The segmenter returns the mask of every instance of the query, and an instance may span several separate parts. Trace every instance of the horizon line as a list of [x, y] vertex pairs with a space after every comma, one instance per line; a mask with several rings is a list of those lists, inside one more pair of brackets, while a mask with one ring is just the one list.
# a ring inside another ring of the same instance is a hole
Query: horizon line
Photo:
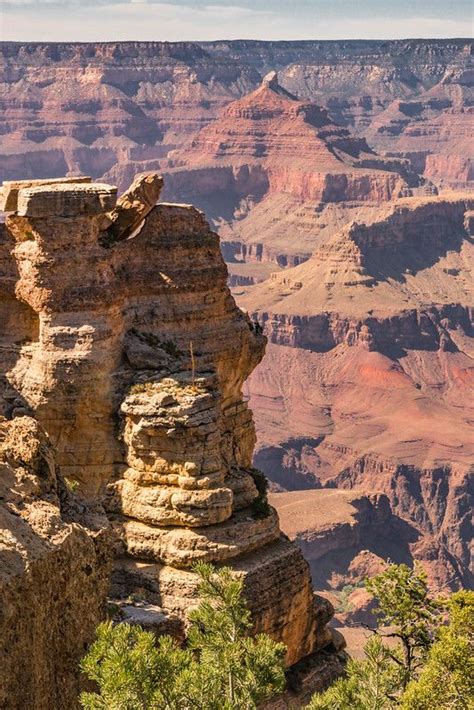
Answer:
[[146, 39], [134, 39], [76, 40], [0, 40], [0, 45], [15, 44], [54, 44], [58, 45], [67, 44], [86, 44], [90, 45], [97, 44], [126, 44], [130, 43], [139, 44], [151, 44], [155, 43], [166, 44], [181, 44], [185, 43], [194, 44], [212, 44], [224, 42], [234, 43], [241, 42], [266, 43], [270, 44], [283, 43], [295, 43], [293, 42], [305, 43], [318, 42], [329, 43], [345, 41], [350, 42], [393, 42], [416, 41], [429, 41], [446, 42], [455, 41], [474, 42], [474, 37], [455, 36], [451, 37], [404, 37], [382, 38], [367, 38], [361, 37], [357, 38], [345, 37], [342, 36], [338, 38], [311, 38], [299, 39], [295, 38], [289, 39], [260, 39], [243, 37], [230, 39], [226, 38], [208, 40], [188, 39], [178, 40]]

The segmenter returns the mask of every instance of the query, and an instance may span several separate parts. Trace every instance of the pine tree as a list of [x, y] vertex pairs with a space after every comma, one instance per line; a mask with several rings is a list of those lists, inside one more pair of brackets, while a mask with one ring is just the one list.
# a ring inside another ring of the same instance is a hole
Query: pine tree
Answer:
[[[346, 677], [338, 681], [323, 694], [314, 696], [308, 710], [387, 710], [400, 706], [402, 694], [408, 683], [416, 677], [427, 657], [441, 622], [442, 603], [431, 597], [424, 572], [420, 568], [411, 569], [407, 566], [391, 564], [383, 573], [365, 581], [366, 587], [374, 596], [378, 603], [377, 618], [381, 626], [375, 630], [375, 634], [364, 647], [365, 659], [360, 661], [352, 660], [348, 663]], [[384, 644], [383, 638], [397, 639], [398, 644], [395, 648]]]
[[395, 638], [400, 642], [403, 654], [401, 661], [394, 655], [393, 660], [403, 668], [402, 687], [406, 686], [409, 681], [413, 679], [426, 657], [433, 640], [435, 632], [441, 620], [441, 605], [432, 596], [429, 591], [425, 572], [416, 565], [413, 569], [404, 564], [398, 565], [392, 564], [383, 572], [365, 581], [367, 590], [372, 593], [378, 602], [378, 625], [390, 628], [385, 631], [377, 630], [381, 636]]
[[256, 708], [261, 701], [284, 688], [285, 680], [283, 659], [285, 652], [285, 645], [276, 643], [263, 634], [253, 637], [247, 636], [252, 626], [250, 614], [242, 594], [242, 581], [234, 576], [229, 568], [225, 568], [217, 575], [210, 565], [200, 564], [195, 568], [202, 580], [200, 591], [203, 601], [190, 616], [192, 623], [188, 636], [189, 648], [197, 653], [200, 659], [199, 683], [203, 685], [208, 699], [206, 710], [226, 710], [234, 707], [243, 710]]
[[161, 637], [158, 642], [152, 633], [144, 631], [139, 627], [126, 624], [113, 625], [110, 621], [100, 625], [97, 630], [97, 638], [81, 664], [81, 669], [88, 678], [96, 683], [100, 693], [86, 692], [81, 694], [80, 702], [86, 710], [147, 710], [151, 708], [161, 708], [165, 710], [174, 710], [180, 706], [181, 700], [178, 678], [193, 662], [191, 654], [180, 649], [174, 640], [166, 636]]
[[374, 636], [367, 643], [364, 648], [365, 660], [349, 660], [346, 677], [338, 680], [324, 693], [314, 696], [307, 710], [360, 710], [387, 710], [396, 707], [396, 696], [400, 686], [400, 668], [393, 662], [392, 653], [384, 645], [380, 637]]
[[88, 678], [96, 683], [99, 691], [83, 693], [80, 698], [82, 707], [91, 710], [255, 710], [260, 702], [284, 689], [285, 683], [284, 661], [285, 647], [262, 634], [255, 637], [249, 635], [252, 625], [249, 611], [243, 596], [243, 583], [227, 567], [217, 571], [210, 565], [199, 564], [194, 568], [201, 578], [200, 591], [203, 600], [190, 615], [190, 625], [187, 649], [181, 649], [172, 638], [165, 636], [156, 640], [154, 635], [136, 626], [106, 623], [98, 626], [97, 637], [80, 666]]
[[418, 678], [409, 684], [402, 698], [401, 707], [405, 710], [467, 710], [474, 710], [474, 591], [460, 591], [452, 595], [448, 603], [450, 617], [448, 625], [440, 627], [435, 643], [431, 647], [427, 661]]

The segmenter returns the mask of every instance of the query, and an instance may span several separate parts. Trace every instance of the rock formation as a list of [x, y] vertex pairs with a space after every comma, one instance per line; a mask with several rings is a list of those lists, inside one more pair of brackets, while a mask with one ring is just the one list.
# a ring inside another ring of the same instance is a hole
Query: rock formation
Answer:
[[144, 219], [157, 203], [163, 184], [162, 178], [155, 173], [138, 175], [130, 187], [118, 200], [114, 208], [101, 223], [102, 239], [108, 243], [122, 240], [134, 236], [139, 229], [144, 225]]
[[[0, 91], [6, 126], [0, 137], [0, 178], [11, 179], [85, 173], [125, 189], [139, 172], [159, 171], [168, 174], [164, 199], [189, 201], [204, 210], [222, 235], [233, 287], [252, 285], [269, 276], [260, 264], [275, 264], [282, 268], [299, 264], [346, 222], [366, 220], [368, 206], [415, 188], [420, 173], [424, 191], [472, 185], [470, 126], [472, 97], [469, 82], [471, 43], [461, 40], [438, 40], [310, 42], [118, 43], [77, 45], [5, 44], [0, 48]], [[277, 108], [276, 96], [280, 96], [280, 115]]]
[[[371, 150], [363, 138], [355, 137], [346, 129], [331, 120], [326, 109], [313, 103], [300, 101], [279, 84], [276, 72], [270, 72], [256, 90], [226, 106], [219, 118], [205, 126], [184, 149], [169, 152], [167, 164], [163, 163], [167, 178], [166, 197], [175, 199], [178, 194], [203, 207], [218, 226], [223, 242], [223, 252], [228, 260], [231, 277], [247, 275], [250, 284], [260, 279], [253, 263], [270, 261], [283, 267], [297, 264], [307, 259], [321, 241], [360, 211], [419, 189], [423, 182], [410, 168], [407, 162], [383, 159]], [[239, 274], [243, 263], [249, 264], [247, 271]], [[291, 229], [292, 239], [287, 238]]]
[[162, 203], [150, 210], [149, 193], [158, 194], [161, 184], [157, 176], [147, 175], [115, 206], [116, 188], [102, 183], [65, 183], [20, 187], [3, 231], [1, 285], [11, 317], [5, 335], [4, 371], [6, 382], [3, 410], [10, 417], [27, 411], [48, 431], [62, 472], [90, 501], [103, 501], [116, 537], [116, 559], [111, 592], [119, 600], [132, 596], [146, 606], [160, 631], [185, 629], [187, 613], [197, 601], [197, 577], [191, 566], [198, 560], [229, 564], [242, 578], [256, 629], [286, 643], [288, 666], [305, 659], [305, 668], [322, 663], [321, 648], [333, 653], [328, 673], [313, 678], [312, 687], [322, 687], [340, 668], [340, 640], [333, 638], [326, 624], [332, 614], [329, 604], [313, 595], [309, 569], [299, 550], [282, 535], [275, 510], [267, 503], [263, 475], [251, 468], [255, 436], [251, 412], [242, 398], [242, 384], [263, 356], [266, 341], [236, 305], [226, 286], [226, 269], [219, 250], [219, 240], [198, 210], [186, 205]]
[[[258, 424], [259, 444], [255, 461], [280, 488], [291, 490], [335, 486], [365, 493], [384, 493], [390, 501], [392, 512], [411, 527], [409, 554], [423, 561], [436, 587], [472, 585], [469, 548], [472, 537], [468, 511], [472, 510], [472, 460], [474, 449], [472, 426], [472, 325], [472, 282], [473, 242], [468, 232], [473, 201], [465, 194], [449, 197], [407, 198], [380, 208], [378, 215], [363, 223], [349, 223], [302, 265], [277, 273], [267, 281], [247, 289], [239, 303], [263, 322], [270, 342], [265, 360], [250, 379], [248, 389]], [[322, 510], [314, 507], [315, 528]]]
[[472, 81], [472, 69], [461, 62], [448, 67], [438, 83], [411, 100], [396, 98], [387, 108], [374, 118], [366, 134], [371, 143], [383, 148], [388, 154], [408, 157], [415, 167], [436, 184], [456, 188], [474, 187], [474, 170], [472, 150], [472, 132], [474, 91]]
[[[396, 41], [37, 44], [4, 43], [0, 48], [0, 98], [4, 120], [0, 137], [0, 179], [6, 179], [0, 209], [12, 214], [0, 228], [0, 312], [2, 352], [0, 412], [9, 420], [32, 414], [50, 436], [59, 469], [92, 501], [103, 500], [118, 540], [112, 592], [129, 618], [183, 635], [184, 609], [196, 601], [191, 559], [225, 560], [244, 575], [257, 626], [290, 640], [291, 661], [324, 642], [325, 605], [319, 605], [319, 632], [311, 631], [307, 569], [295, 549], [281, 540], [276, 515], [268, 509], [251, 466], [254, 437], [252, 419], [240, 396], [243, 382], [262, 357], [263, 338], [252, 331], [225, 288], [226, 273], [212, 233], [199, 212], [183, 205], [155, 204], [162, 186], [157, 171], [166, 172], [165, 199], [189, 200], [206, 210], [225, 241], [221, 244], [237, 303], [263, 321], [270, 341], [266, 357], [246, 386], [257, 415], [259, 439], [254, 463], [271, 475], [273, 487], [296, 495], [313, 488], [305, 506], [305, 527], [295, 538], [315, 538], [312, 575], [320, 588], [330, 582], [313, 574], [344, 558], [353, 571], [333, 582], [336, 592], [377, 556], [362, 532], [382, 518], [403, 546], [388, 553], [393, 560], [421, 559], [436, 586], [470, 585], [468, 558], [472, 425], [469, 394], [472, 371], [472, 204], [449, 189], [472, 187], [470, 41], [461, 39]], [[352, 508], [350, 530], [365, 549], [351, 548], [346, 521], [322, 528], [330, 488]], [[338, 655], [314, 657], [306, 689], [337, 672]], [[286, 606], [292, 583], [308, 627], [306, 638]], [[261, 564], [270, 581], [281, 575], [282, 600], [275, 598], [276, 583], [261, 588]], [[138, 172], [143, 174], [117, 202], [113, 183], [125, 190]], [[123, 601], [131, 594], [141, 602], [133, 607]], [[338, 549], [317, 556], [332, 540]], [[286, 578], [289, 563], [295, 570], [293, 580]]]
[[[177, 167], [171, 171], [166, 190], [180, 189], [209, 199], [211, 175], [215, 175], [214, 191], [220, 186], [221, 191], [227, 193], [227, 203], [234, 193], [237, 198], [258, 198], [267, 193], [284, 193], [303, 201], [318, 203], [373, 200], [378, 201], [386, 200], [408, 186], [398, 172], [383, 171], [383, 161], [379, 159], [379, 170], [359, 167], [362, 161], [372, 159], [376, 165], [377, 157], [363, 139], [352, 137], [348, 130], [333, 123], [324, 108], [308, 102], [302, 102], [279, 85], [276, 72], [271, 72], [255, 91], [228, 105], [224, 110], [221, 117], [202, 129], [189, 146], [169, 154], [170, 165]], [[204, 169], [204, 180], [200, 180], [200, 168]]]
[[58, 474], [51, 445], [37, 421], [27, 416], [19, 416], [10, 421], [0, 421], [0, 607], [0, 705], [7, 710], [20, 710], [27, 707], [43, 710], [77, 706], [77, 698], [80, 687], [78, 665], [104, 614], [110, 569], [110, 547], [107, 534], [107, 522], [102, 512], [69, 492]]
[[354, 628], [361, 624], [374, 628], [377, 619], [371, 612], [375, 606], [373, 598], [364, 588], [364, 578], [371, 577], [385, 569], [389, 559], [398, 563], [412, 564], [413, 554], [410, 548], [417, 538], [413, 528], [393, 512], [388, 497], [383, 494], [374, 494], [368, 491], [324, 487], [270, 493], [270, 501], [278, 510], [282, 530], [299, 546], [310, 565], [314, 588], [331, 601], [336, 609], [335, 622], [348, 640], [349, 653], [360, 651], [364, 643], [363, 629], [357, 629], [354, 640]]

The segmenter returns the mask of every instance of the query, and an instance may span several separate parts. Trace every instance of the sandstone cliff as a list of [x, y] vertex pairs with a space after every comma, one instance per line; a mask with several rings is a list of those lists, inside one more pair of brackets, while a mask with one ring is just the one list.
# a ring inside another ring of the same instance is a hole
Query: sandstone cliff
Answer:
[[227, 271], [219, 251], [219, 241], [200, 212], [191, 206], [163, 203], [153, 207], [162, 183], [157, 175], [142, 175], [116, 205], [116, 189], [107, 184], [62, 182], [38, 185], [6, 184], [4, 199], [11, 199], [2, 242], [2, 284], [8, 316], [3, 370], [6, 378], [4, 412], [11, 417], [27, 411], [45, 428], [53, 444], [62, 473], [92, 502], [102, 501], [115, 534], [116, 558], [111, 593], [117, 601], [132, 597], [149, 611], [148, 626], [183, 634], [188, 610], [197, 602], [197, 578], [191, 567], [197, 559], [229, 564], [243, 578], [256, 629], [286, 643], [288, 666], [305, 660], [305, 668], [322, 664], [321, 648], [329, 651], [328, 673], [312, 675], [311, 687], [322, 687], [342, 664], [334, 646], [341, 647], [326, 625], [332, 612], [329, 604], [313, 596], [309, 567], [298, 550], [280, 531], [277, 513], [266, 501], [263, 476], [251, 467], [255, 436], [251, 412], [242, 397], [242, 384], [263, 356], [266, 341], [236, 305], [226, 285]]
[[58, 474], [51, 445], [35, 419], [19, 415], [11, 421], [1, 420], [0, 425], [0, 528], [0, 705], [7, 710], [21, 710], [27, 707], [43, 710], [76, 707], [80, 687], [78, 664], [104, 615], [110, 568], [110, 551], [107, 539], [107, 522], [103, 514], [69, 492]]

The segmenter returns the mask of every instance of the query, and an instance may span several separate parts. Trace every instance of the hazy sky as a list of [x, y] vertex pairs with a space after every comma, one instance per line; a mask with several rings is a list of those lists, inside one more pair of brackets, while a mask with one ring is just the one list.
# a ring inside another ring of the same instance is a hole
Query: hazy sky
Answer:
[[245, 38], [262, 39], [307, 39], [441, 37], [471, 37], [473, 28], [473, 0], [6, 0], [0, 0], [0, 40], [39, 41], [86, 41], [135, 39], [140, 40], [203, 40]]

